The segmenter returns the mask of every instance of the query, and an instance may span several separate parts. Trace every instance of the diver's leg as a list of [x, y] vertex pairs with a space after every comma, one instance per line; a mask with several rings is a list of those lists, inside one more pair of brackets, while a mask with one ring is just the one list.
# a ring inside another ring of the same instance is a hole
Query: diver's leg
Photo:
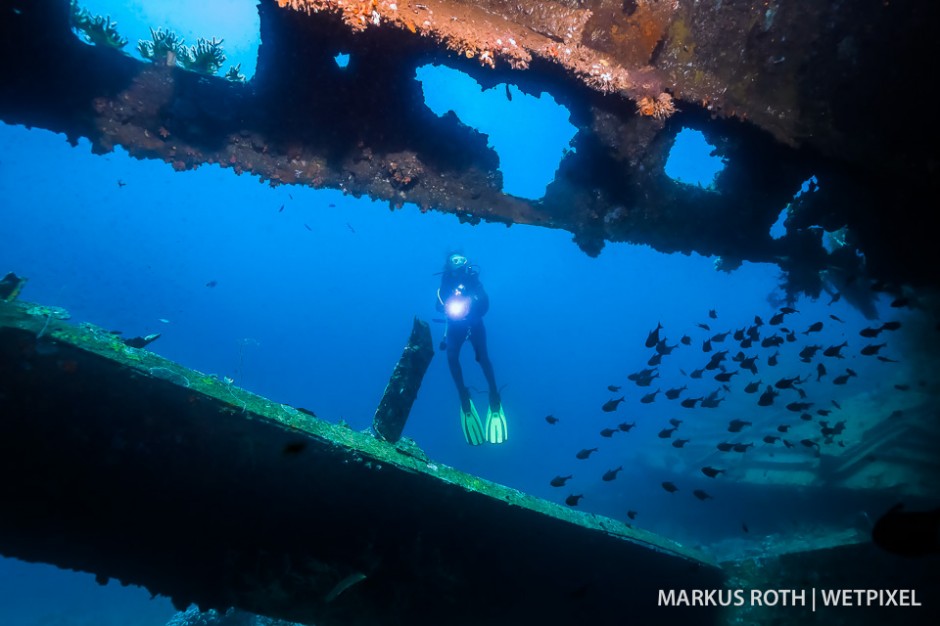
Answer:
[[492, 364], [488, 355], [486, 340], [486, 332], [482, 320], [478, 320], [471, 328], [469, 336], [470, 342], [474, 349], [476, 360], [480, 365], [489, 388], [489, 405], [491, 410], [495, 412], [499, 409], [500, 403], [500, 399], [494, 373]]
[[447, 358], [450, 371], [458, 392], [462, 410], [465, 413], [469, 413], [471, 409], [469, 392], [464, 383], [461, 366], [459, 360], [459, 354], [462, 346], [467, 336], [466, 328], [461, 325], [450, 325], [449, 323], [447, 333]]

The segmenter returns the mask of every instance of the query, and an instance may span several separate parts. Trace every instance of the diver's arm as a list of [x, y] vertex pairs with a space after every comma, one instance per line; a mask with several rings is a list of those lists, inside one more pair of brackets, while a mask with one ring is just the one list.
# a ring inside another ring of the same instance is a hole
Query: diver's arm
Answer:
[[489, 308], [489, 298], [482, 285], [478, 280], [473, 288], [474, 294], [474, 303], [472, 308], [475, 316], [482, 318], [487, 312]]

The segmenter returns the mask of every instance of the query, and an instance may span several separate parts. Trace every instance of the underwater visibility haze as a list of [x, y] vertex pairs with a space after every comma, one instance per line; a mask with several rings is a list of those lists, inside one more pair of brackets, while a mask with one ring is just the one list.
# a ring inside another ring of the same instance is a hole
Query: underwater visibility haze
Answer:
[[[937, 331], [930, 301], [875, 292], [867, 307], [842, 294], [843, 283], [828, 282], [819, 298], [787, 298], [777, 265], [748, 263], [729, 270], [717, 257], [663, 253], [645, 246], [609, 242], [594, 259], [578, 248], [567, 231], [533, 226], [466, 222], [447, 214], [299, 185], [272, 185], [214, 164], [181, 173], [160, 160], [132, 159], [121, 146], [104, 155], [45, 130], [5, 124], [0, 127], [0, 195], [6, 236], [0, 250], [0, 270], [29, 278], [18, 299], [67, 308], [73, 323], [86, 322], [133, 337], [160, 334], [146, 349], [279, 403], [308, 409], [324, 420], [367, 431], [416, 317], [429, 322], [435, 349], [444, 337], [443, 314], [435, 306], [445, 258], [458, 251], [476, 268], [490, 301], [485, 323], [487, 345], [508, 427], [505, 443], [468, 446], [460, 427], [461, 403], [443, 351], [435, 352], [403, 432], [435, 461], [532, 495], [624, 522], [705, 552], [719, 562], [803, 549], [834, 541], [868, 541], [875, 521], [900, 501], [913, 510], [937, 506]], [[535, 98], [503, 83], [485, 90], [457, 69], [424, 65], [415, 74], [435, 115], [452, 114], [485, 134], [498, 154], [506, 192], [525, 198], [541, 198], [574, 134], [567, 111], [546, 92]], [[93, 575], [7, 559], [0, 562], [0, 623], [22, 625], [163, 626], [176, 614], [172, 604], [136, 588], [94, 584]], [[188, 3], [89, 2], [83, 8], [113, 17], [131, 55], [152, 26], [178, 30], [190, 44], [200, 37], [223, 39], [227, 59], [219, 74], [237, 63], [250, 85], [258, 43], [256, 6], [251, 1], [210, 3], [222, 10], [194, 9]], [[700, 185], [706, 193], [722, 166], [700, 134], [689, 128], [673, 148], [669, 172], [679, 185]], [[485, 415], [488, 385], [468, 343], [459, 355], [473, 402]], [[825, 239], [838, 249], [841, 234], [833, 231]]]

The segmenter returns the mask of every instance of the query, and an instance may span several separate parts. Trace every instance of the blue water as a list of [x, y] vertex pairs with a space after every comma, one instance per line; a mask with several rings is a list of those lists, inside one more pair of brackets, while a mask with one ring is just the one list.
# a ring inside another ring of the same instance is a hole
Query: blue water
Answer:
[[[843, 300], [828, 306], [829, 296], [790, 303], [799, 311], [784, 322], [800, 340], [780, 346], [779, 366], [766, 365], [775, 348], [743, 350], [760, 356], [758, 376], [736, 375], [719, 409], [684, 409], [660, 394], [651, 405], [638, 402], [643, 393], [689, 384], [681, 398], [702, 396], [719, 387], [709, 374], [697, 381], [684, 376], [709, 361], [701, 346], [708, 336], [749, 326], [759, 314], [766, 324], [782, 304], [776, 266], [748, 264], [731, 273], [715, 271], [715, 259], [692, 255], [666, 255], [642, 246], [609, 243], [598, 258], [586, 257], [563, 231], [523, 226], [461, 224], [454, 216], [347, 197], [337, 191], [260, 184], [257, 179], [213, 166], [179, 174], [165, 163], [132, 159], [121, 149], [104, 156], [92, 155], [87, 142], [71, 148], [61, 135], [0, 125], [0, 184], [5, 240], [0, 250], [0, 269], [30, 277], [22, 299], [68, 308], [74, 319], [132, 335], [163, 334], [150, 349], [196, 370], [231, 377], [235, 384], [282, 403], [309, 408], [324, 419], [366, 429], [416, 317], [432, 320], [440, 266], [449, 250], [461, 249], [479, 269], [492, 303], [485, 320], [491, 353], [509, 422], [509, 442], [499, 446], [468, 447], [459, 431], [457, 395], [442, 354], [433, 360], [405, 431], [435, 460], [559, 503], [572, 493], [585, 495], [579, 508], [625, 521], [628, 509], [639, 512], [634, 525], [704, 548], [851, 526], [864, 514], [876, 516], [884, 503], [804, 496], [800, 485], [752, 489], [773, 481], [772, 461], [785, 457], [808, 484], [819, 461], [811, 448], [767, 446], [759, 438], [783, 423], [792, 424], [791, 441], [818, 436], [818, 421], [804, 422], [783, 406], [797, 395], [784, 390], [773, 407], [762, 408], [742, 387], [756, 378], [768, 385], [785, 376], [813, 374], [804, 387], [814, 408], [832, 408], [831, 423], [846, 418], [845, 446], [859, 443], [866, 429], [895, 410], [922, 402], [912, 353], [920, 316], [878, 302], [880, 320], [902, 320], [904, 328], [874, 341], [889, 341], [881, 354], [901, 362], [888, 364], [860, 354], [859, 328], [873, 324]], [[0, 623], [27, 626], [42, 624], [163, 625], [173, 612], [168, 602], [135, 588], [97, 587], [89, 576], [6, 560], [0, 562]], [[528, 162], [524, 148], [499, 154], [520, 195], [540, 196], [565, 145], [558, 145], [553, 166]], [[687, 333], [693, 341], [665, 358], [653, 386], [641, 389], [626, 380], [654, 354], [643, 342], [658, 322], [670, 346]], [[86, 3], [94, 12], [113, 12], [133, 43], [147, 32], [152, 15], [132, 4]], [[253, 39], [209, 29], [203, 36], [224, 35], [244, 73], [253, 71]], [[825, 347], [847, 341], [844, 360], [814, 358], [812, 365], [799, 362], [796, 353], [810, 342]], [[486, 406], [485, 383], [468, 347], [463, 352], [464, 373], [479, 406]], [[692, 440], [683, 450], [656, 436], [672, 417], [684, 421], [675, 435]], [[714, 449], [718, 441], [756, 442], [747, 454], [723, 454]], [[548, 107], [545, 119], [528, 122], [565, 126], [563, 110]], [[636, 421], [633, 431], [602, 439], [600, 429]], [[705, 478], [698, 469], [706, 464], [726, 469], [735, 478]], [[708, 182], [713, 165], [688, 156], [683, 172], [699, 168]], [[734, 417], [754, 422], [737, 436], [725, 430]], [[505, 114], [487, 121], [494, 128], [511, 129], [517, 120]], [[848, 366], [859, 374], [842, 387], [831, 383]], [[601, 404], [622, 395], [627, 399], [614, 413], [601, 412]], [[548, 485], [555, 475], [575, 475], [564, 489]], [[579, 448], [601, 448], [586, 462], [574, 459]], [[624, 466], [615, 482], [601, 481], [603, 472]], [[830, 374], [815, 383], [815, 367], [822, 359]], [[815, 320], [825, 322], [819, 334], [800, 335]], [[701, 503], [690, 491], [704, 488], [715, 498]], [[730, 337], [714, 350], [739, 351]], [[669, 495], [660, 485], [673, 480], [681, 490]], [[912, 384], [909, 393], [896, 390], [894, 384]], [[436, 345], [443, 326], [432, 324]]]

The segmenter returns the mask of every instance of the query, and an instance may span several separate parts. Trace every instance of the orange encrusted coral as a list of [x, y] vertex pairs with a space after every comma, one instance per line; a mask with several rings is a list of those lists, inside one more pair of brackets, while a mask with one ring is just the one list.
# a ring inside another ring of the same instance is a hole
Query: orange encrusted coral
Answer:
[[642, 115], [659, 119], [666, 119], [676, 112], [676, 108], [671, 95], [667, 93], [663, 92], [655, 99], [649, 96], [643, 96], [637, 103], [637, 110]]

